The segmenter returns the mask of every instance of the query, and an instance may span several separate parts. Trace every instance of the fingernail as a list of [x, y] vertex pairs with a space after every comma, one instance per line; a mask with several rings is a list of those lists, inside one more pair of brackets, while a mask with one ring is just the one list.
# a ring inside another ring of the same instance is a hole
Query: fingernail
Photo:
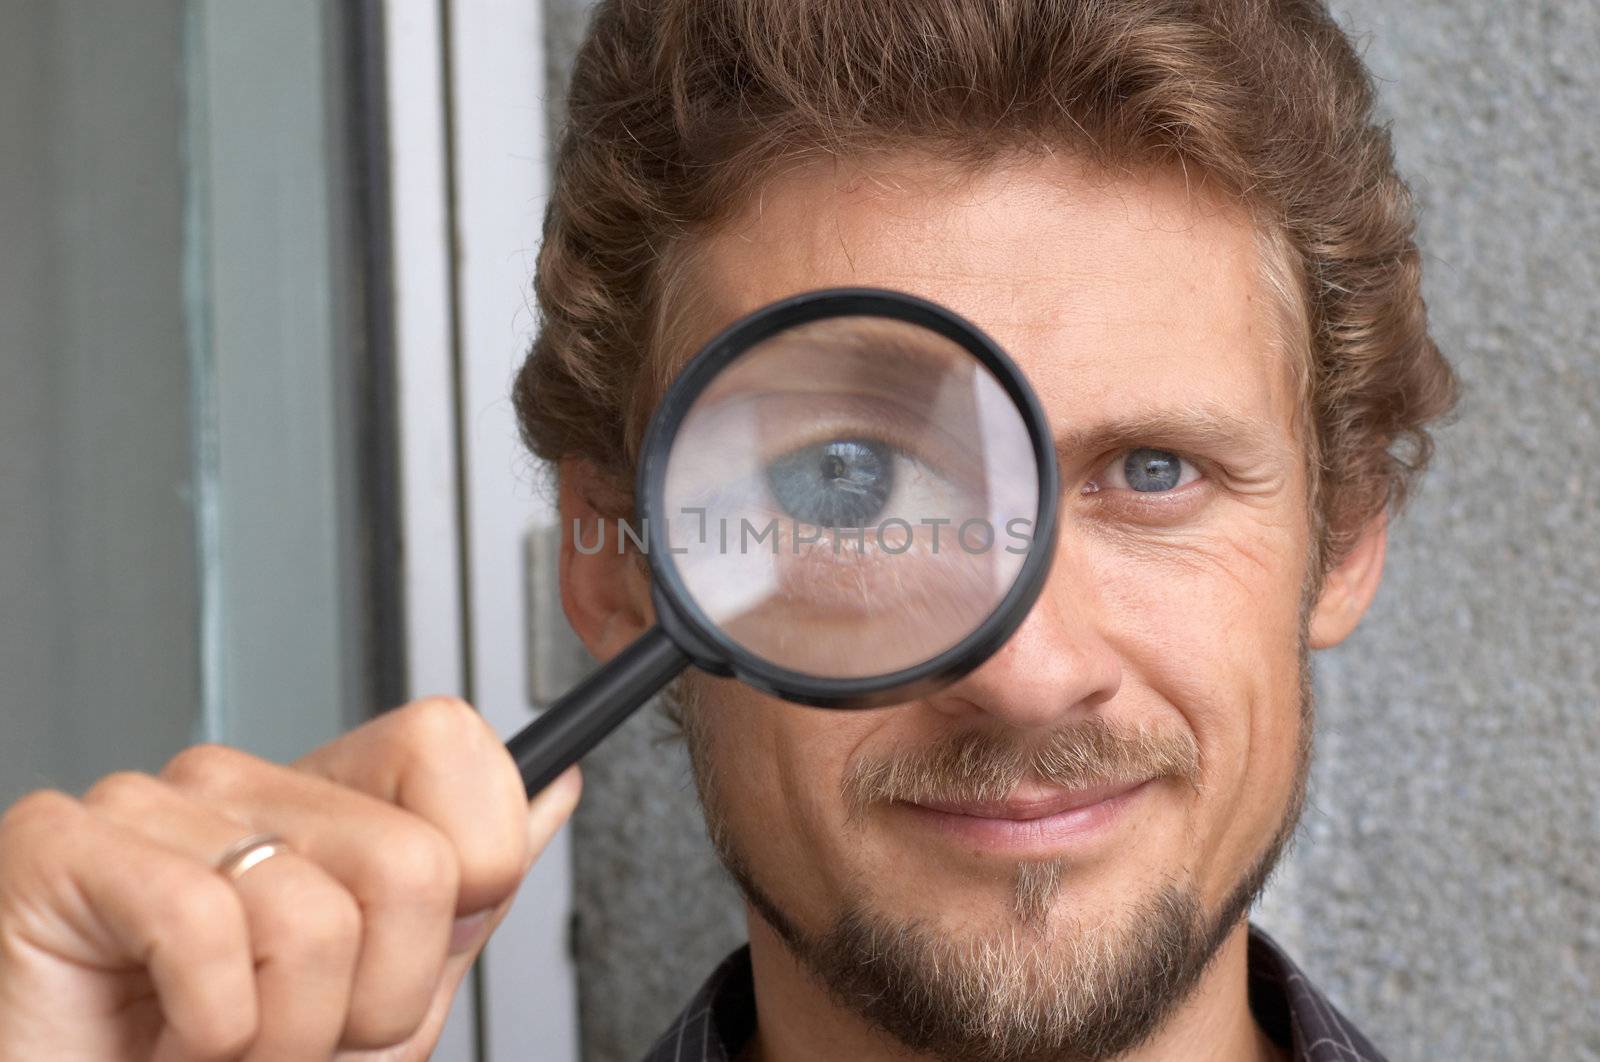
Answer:
[[575, 798], [581, 789], [582, 778], [578, 765], [574, 764], [564, 770], [552, 784], [549, 791], [558, 794], [565, 799]]
[[534, 797], [530, 803], [526, 822], [530, 847], [529, 866], [550, 840], [552, 835], [569, 816], [581, 793], [582, 780], [577, 766], [573, 764]]
[[456, 918], [453, 923], [448, 950], [451, 955], [459, 954], [471, 950], [479, 943], [491, 912], [487, 909], [471, 915]]

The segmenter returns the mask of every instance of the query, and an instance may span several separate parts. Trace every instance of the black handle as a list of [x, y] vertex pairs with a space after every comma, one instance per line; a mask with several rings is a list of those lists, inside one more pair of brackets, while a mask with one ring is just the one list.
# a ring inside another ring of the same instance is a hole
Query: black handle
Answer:
[[548, 708], [506, 743], [521, 772], [527, 793], [532, 797], [582, 756], [687, 666], [690, 658], [656, 625]]

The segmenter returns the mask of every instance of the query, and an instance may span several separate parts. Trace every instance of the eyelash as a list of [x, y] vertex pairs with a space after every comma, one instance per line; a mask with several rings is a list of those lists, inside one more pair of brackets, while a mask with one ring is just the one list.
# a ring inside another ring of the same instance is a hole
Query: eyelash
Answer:
[[[1205, 463], [1179, 451], [1146, 445], [1123, 448], [1094, 466], [1098, 470], [1085, 483], [1079, 494], [1095, 505], [1115, 509], [1131, 517], [1153, 523], [1182, 518], [1204, 495], [1211, 481]], [[1107, 470], [1126, 460], [1128, 455], [1139, 449], [1155, 449], [1178, 456], [1186, 474], [1194, 473], [1187, 483], [1180, 474], [1180, 484], [1169, 491], [1141, 492], [1125, 487], [1103, 487], [1098, 482], [1106, 477]]]

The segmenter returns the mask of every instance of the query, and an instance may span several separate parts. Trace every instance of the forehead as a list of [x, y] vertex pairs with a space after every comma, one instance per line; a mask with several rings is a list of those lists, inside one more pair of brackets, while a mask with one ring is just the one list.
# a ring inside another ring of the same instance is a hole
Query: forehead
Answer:
[[827, 160], [791, 170], [764, 183], [739, 212], [696, 246], [683, 276], [696, 310], [681, 328], [689, 351], [730, 320], [775, 299], [821, 286], [866, 285], [899, 289], [942, 303], [973, 320], [1014, 356], [1054, 417], [1064, 403], [1090, 402], [1117, 416], [1135, 416], [1174, 405], [1222, 407], [1290, 429], [1293, 418], [1291, 365], [1280, 349], [1277, 308], [1263, 281], [1255, 230], [1244, 212], [1192, 186], [1180, 172], [1112, 176], [1065, 157], [1008, 160], [966, 172], [922, 156], [894, 156], [868, 161]]

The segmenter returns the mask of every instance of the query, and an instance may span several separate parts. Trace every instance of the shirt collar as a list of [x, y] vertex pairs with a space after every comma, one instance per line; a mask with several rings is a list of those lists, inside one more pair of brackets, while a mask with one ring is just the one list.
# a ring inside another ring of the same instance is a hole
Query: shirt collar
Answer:
[[[1268, 934], [1251, 925], [1248, 945], [1249, 995], [1252, 1011], [1267, 1034], [1289, 1051], [1292, 1062], [1386, 1062], [1383, 1055], [1309, 981]], [[642, 1062], [730, 1062], [755, 1031], [755, 1002], [749, 949], [747, 944], [736, 950], [715, 970], [660, 1039], [649, 1050]]]

